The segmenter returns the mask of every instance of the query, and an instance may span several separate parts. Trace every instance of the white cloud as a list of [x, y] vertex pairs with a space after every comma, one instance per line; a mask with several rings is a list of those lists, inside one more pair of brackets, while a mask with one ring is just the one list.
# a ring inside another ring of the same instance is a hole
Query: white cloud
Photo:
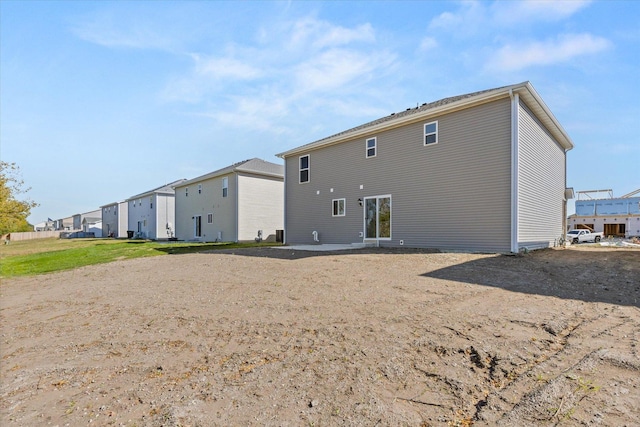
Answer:
[[568, 34], [559, 36], [556, 40], [547, 40], [543, 42], [539, 42], [508, 44], [496, 51], [486, 64], [485, 68], [490, 71], [512, 71], [519, 70], [533, 66], [550, 65], [565, 62], [579, 56], [598, 53], [610, 47], [611, 43], [607, 39], [586, 33], [582, 34]]
[[546, 0], [511, 1], [495, 1], [491, 4], [473, 0], [459, 2], [458, 10], [451, 12], [444, 12], [431, 20], [428, 27], [430, 32], [441, 31], [449, 32], [459, 36], [468, 36], [478, 33], [486, 33], [490, 28], [501, 27], [507, 27], [525, 24], [533, 24], [537, 22], [553, 22], [568, 18], [591, 3], [590, 0], [556, 1]]
[[493, 21], [503, 24], [516, 24], [522, 22], [530, 22], [535, 21], [552, 22], [561, 20], [569, 17], [585, 7], [592, 1], [588, 0], [558, 1], [542, 0], [531, 0], [527, 1], [514, 1], [510, 2], [500, 1], [494, 2], [491, 8]]
[[419, 49], [423, 51], [427, 51], [435, 48], [439, 45], [438, 44], [435, 38], [431, 37], [424, 37], [421, 42], [419, 48]]
[[372, 26], [368, 23], [360, 25], [354, 28], [347, 28], [334, 25], [328, 22], [319, 20], [312, 18], [305, 18], [293, 23], [291, 28], [290, 41], [291, 46], [319, 49], [346, 45], [355, 42], [375, 42], [375, 34]]
[[108, 47], [119, 47], [139, 49], [151, 49], [168, 50], [170, 51], [175, 49], [175, 39], [171, 37], [165, 32], [146, 23], [138, 21], [134, 22], [129, 22], [121, 17], [116, 17], [109, 15], [99, 15], [86, 20], [72, 28], [71, 31], [78, 37], [89, 42]]
[[455, 13], [449, 12], [445, 12], [432, 19], [429, 24], [428, 28], [431, 32], [444, 31], [454, 33], [460, 35], [467, 35], [472, 34], [482, 28], [487, 19], [487, 12], [484, 4], [476, 1], [465, 1], [460, 3], [459, 10]]
[[260, 69], [245, 62], [232, 58], [220, 58], [218, 57], [206, 58], [198, 54], [191, 55], [195, 62], [195, 73], [199, 75], [214, 78], [227, 78], [237, 80], [250, 80], [258, 77], [263, 73]]
[[352, 50], [338, 49], [332, 49], [308, 60], [296, 67], [295, 75], [298, 86], [304, 92], [333, 90], [349, 84], [356, 79], [362, 79], [375, 70], [389, 65], [394, 59], [393, 55], [370, 54], [366, 52], [360, 52]]

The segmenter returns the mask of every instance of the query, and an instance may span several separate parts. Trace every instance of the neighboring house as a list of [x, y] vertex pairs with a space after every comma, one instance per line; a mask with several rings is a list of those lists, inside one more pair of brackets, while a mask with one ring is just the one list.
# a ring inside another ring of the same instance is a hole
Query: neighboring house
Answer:
[[55, 220], [54, 221], [54, 229], [57, 231], [68, 231], [72, 230], [73, 226], [73, 217], [69, 217], [61, 219]]
[[[597, 232], [603, 232], [605, 236], [620, 237], [629, 237], [640, 236], [640, 196], [632, 197], [636, 194], [640, 193], [640, 189], [633, 192], [614, 199], [612, 190], [578, 191], [578, 198], [575, 202], [575, 213], [569, 217], [569, 226], [573, 229], [581, 229], [585, 228]], [[591, 194], [607, 192], [609, 197], [603, 198], [591, 198]], [[585, 199], [581, 199], [584, 195]]]
[[34, 231], [38, 232], [43, 231], [55, 231], [54, 225], [55, 221], [48, 219], [49, 220], [38, 223], [34, 225]]
[[176, 237], [180, 240], [219, 241], [252, 241], [257, 238], [275, 241], [279, 230], [283, 229], [284, 213], [284, 185], [283, 166], [253, 158], [181, 183], [175, 186], [176, 194]]
[[135, 237], [156, 240], [165, 240], [173, 237], [174, 233], [175, 202], [173, 185], [174, 186], [185, 180], [182, 179], [126, 199], [128, 207], [128, 231], [132, 231]]
[[568, 135], [529, 82], [524, 83], [447, 98], [402, 111], [279, 154], [285, 161], [285, 240], [286, 244], [352, 243], [478, 251], [509, 252], [552, 246], [566, 233], [566, 152], [574, 147]]
[[120, 238], [127, 237], [128, 223], [128, 203], [125, 201], [120, 201], [101, 206], [102, 216], [102, 236], [107, 237]]
[[101, 214], [101, 213], [100, 209], [80, 214], [77, 214], [73, 215], [73, 230], [82, 230], [83, 226], [83, 220], [88, 217], [91, 218], [100, 218]]
[[82, 231], [85, 233], [93, 233], [93, 237], [102, 237], [102, 221], [101, 217], [85, 217], [82, 221]]

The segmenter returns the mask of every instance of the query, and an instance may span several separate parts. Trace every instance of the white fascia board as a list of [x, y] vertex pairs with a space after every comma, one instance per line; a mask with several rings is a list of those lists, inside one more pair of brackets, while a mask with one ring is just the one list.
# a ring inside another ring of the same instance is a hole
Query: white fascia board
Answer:
[[527, 104], [550, 132], [566, 151], [571, 150], [574, 146], [573, 142], [566, 132], [537, 92], [528, 81], [523, 87], [513, 89], [514, 92], [518, 92]]

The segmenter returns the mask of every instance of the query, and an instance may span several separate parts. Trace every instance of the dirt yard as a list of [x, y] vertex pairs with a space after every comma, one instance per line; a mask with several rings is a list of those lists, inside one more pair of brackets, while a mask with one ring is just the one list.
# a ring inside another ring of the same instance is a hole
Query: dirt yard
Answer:
[[334, 253], [316, 253], [266, 248], [139, 259], [83, 268], [67, 272], [4, 281], [0, 288], [1, 354], [0, 425], [228, 426], [233, 425], [289, 426], [364, 425], [372, 426], [567, 425], [632, 426], [640, 421], [640, 249], [597, 248], [583, 245], [569, 249], [537, 251], [523, 256], [508, 256], [416, 251], [368, 250]]

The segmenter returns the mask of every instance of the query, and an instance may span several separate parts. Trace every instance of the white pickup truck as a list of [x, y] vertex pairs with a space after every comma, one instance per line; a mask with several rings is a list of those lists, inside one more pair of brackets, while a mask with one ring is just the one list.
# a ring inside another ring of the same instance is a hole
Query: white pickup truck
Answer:
[[596, 233], [589, 230], [583, 229], [576, 229], [570, 230], [567, 234], [567, 240], [574, 244], [578, 243], [587, 242], [592, 242], [596, 243], [600, 241], [603, 237], [603, 233], [601, 232]]

